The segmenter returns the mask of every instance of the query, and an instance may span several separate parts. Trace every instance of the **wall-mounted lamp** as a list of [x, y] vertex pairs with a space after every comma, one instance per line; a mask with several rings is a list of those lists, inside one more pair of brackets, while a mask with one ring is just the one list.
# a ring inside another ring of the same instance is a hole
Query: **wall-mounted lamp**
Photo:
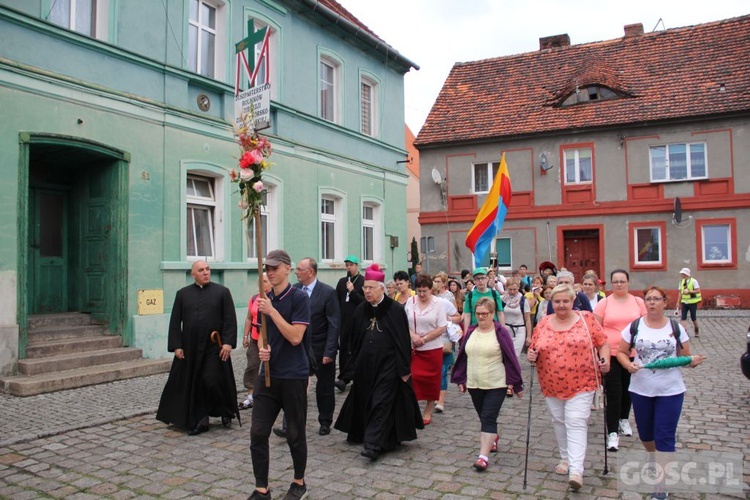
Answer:
[[540, 174], [542, 175], [546, 175], [547, 171], [555, 167], [551, 164], [548, 161], [547, 154], [545, 153], [541, 153], [540, 156]]
[[622, 149], [624, 146], [625, 141], [626, 137], [621, 133], [619, 133], [617, 134], [617, 138], [619, 141], [620, 145], [620, 149]]
[[413, 161], [413, 157], [407, 155], [405, 160], [397, 161], [396, 164], [411, 164]]

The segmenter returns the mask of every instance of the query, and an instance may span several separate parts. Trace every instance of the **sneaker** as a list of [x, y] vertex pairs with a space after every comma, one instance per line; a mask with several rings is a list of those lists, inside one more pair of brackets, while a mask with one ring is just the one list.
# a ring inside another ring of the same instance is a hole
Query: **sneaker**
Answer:
[[496, 436], [491, 447], [490, 452], [492, 452], [494, 453], [498, 451], [498, 446], [499, 434], [496, 434]]
[[633, 436], [633, 431], [631, 426], [628, 420], [626, 419], [620, 419], [619, 422], [619, 433], [626, 436]]
[[307, 491], [306, 484], [300, 485], [298, 483], [292, 482], [289, 489], [286, 494], [283, 498], [283, 500], [299, 500], [307, 497], [308, 492]]
[[582, 478], [581, 474], [573, 472], [572, 471], [569, 475], [569, 486], [570, 486], [572, 490], [577, 491], [582, 487]]
[[608, 434], [607, 443], [607, 449], [610, 451], [618, 451], [619, 447], [619, 437], [617, 433], [613, 432]]
[[664, 492], [656, 492], [651, 494], [650, 498], [653, 500], [666, 500], [668, 497], [668, 493]]
[[697, 339], [699, 336], [699, 328], [696, 324], [694, 327], [694, 335]]
[[481, 472], [485, 471], [488, 466], [488, 462], [485, 458], [479, 457], [475, 463], [473, 465], [476, 471]]
[[256, 490], [248, 497], [248, 500], [271, 500], [272, 498], [271, 491], [270, 489], [265, 493], [261, 493], [260, 491]]
[[239, 409], [242, 410], [251, 409], [253, 406], [253, 397], [249, 395], [243, 402], [239, 404]]

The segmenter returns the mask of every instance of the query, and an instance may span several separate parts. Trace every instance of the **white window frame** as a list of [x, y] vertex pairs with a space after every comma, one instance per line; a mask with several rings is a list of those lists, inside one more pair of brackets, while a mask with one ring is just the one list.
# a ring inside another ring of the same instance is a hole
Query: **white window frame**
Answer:
[[[498, 162], [481, 162], [472, 164], [471, 177], [472, 193], [479, 194], [488, 193], [494, 181], [494, 177], [499, 169], [500, 163]], [[487, 185], [486, 189], [482, 190], [482, 186], [477, 185], [478, 180], [477, 172], [483, 172], [487, 179]]]
[[[362, 203], [361, 208], [361, 223], [362, 227], [361, 240], [361, 253], [363, 262], [370, 263], [382, 261], [382, 243], [383, 239], [382, 218], [382, 204], [378, 201], [369, 200]], [[372, 246], [371, 255], [367, 255], [367, 239], [366, 234], [369, 229], [372, 236], [371, 246]], [[371, 217], [368, 219], [365, 214], [368, 209], [371, 211]]]
[[[279, 221], [280, 193], [280, 187], [275, 183], [269, 182], [269, 176], [265, 174], [263, 178], [266, 191], [265, 195], [266, 201], [265, 205], [261, 205], [261, 217], [266, 223], [263, 229], [264, 251], [263, 249], [264, 256], [268, 251], [282, 247], [279, 243]], [[255, 222], [253, 219], [249, 237], [245, 237], [246, 247], [246, 258], [248, 262], [257, 262], [255, 239]], [[243, 231], [247, 230], [246, 225], [246, 221], [243, 221]]]
[[[634, 256], [633, 261], [636, 266], [659, 266], [663, 265], [662, 257], [664, 254], [664, 235], [662, 232], [662, 227], [658, 225], [650, 226], [642, 225], [644, 226], [637, 226], [633, 227], [634, 234], [633, 235], [633, 247], [632, 251]], [[656, 231], [657, 237], [658, 253], [658, 260], [654, 261], [646, 261], [638, 259], [641, 247], [638, 235], [640, 230], [645, 230]]]
[[[575, 185], [592, 184], [594, 175], [594, 165], [593, 152], [592, 148], [586, 147], [582, 147], [580, 148], [568, 148], [563, 150], [564, 162], [564, 166], [565, 166], [563, 174], [564, 178], [564, 183], [567, 185]], [[590, 179], [582, 180], [581, 177], [581, 152], [588, 151], [590, 162]], [[572, 167], [575, 169], [574, 174], [574, 179], [571, 181], [568, 180], [569, 160], [572, 160]]]
[[[719, 224], [703, 224], [701, 227], [701, 248], [703, 265], [726, 264], [732, 264], [734, 258], [732, 254], [733, 245], [732, 238], [732, 225], [727, 223], [721, 223]], [[711, 258], [713, 251], [707, 248], [714, 241], [707, 241], [706, 228], [716, 228], [718, 227], [725, 228], [725, 242], [727, 249], [727, 258], [723, 259]]]
[[[187, 242], [191, 236], [187, 230], [187, 225], [185, 225], [185, 256], [188, 261], [204, 259], [208, 261], [217, 261], [223, 259], [224, 245], [224, 229], [223, 225], [224, 203], [224, 181], [222, 177], [218, 177], [208, 172], [189, 170], [185, 180], [185, 203], [184, 210], [186, 224], [191, 218], [191, 208], [208, 210], [210, 215], [209, 221], [210, 225], [210, 239], [211, 255], [189, 255], [188, 250], [189, 246]], [[212, 192], [212, 197], [203, 197], [192, 195], [187, 192], [187, 184], [191, 181], [207, 182]], [[193, 240], [196, 247], [197, 253], [197, 241]]]
[[[653, 145], [649, 147], [649, 170], [651, 182], [679, 182], [708, 179], [708, 147], [706, 142], [681, 142], [679, 143]], [[670, 148], [678, 147], [681, 146], [685, 147], [686, 165], [685, 163], [686, 177], [682, 178], [672, 178], [672, 174], [670, 168]], [[692, 174], [692, 155], [691, 150], [693, 146], [702, 146], [703, 150], [703, 154], [704, 174], [701, 176]], [[655, 150], [664, 149], [664, 177], [657, 177], [655, 174], [655, 167], [654, 156]]]
[[[319, 236], [318, 241], [319, 245], [320, 261], [328, 263], [343, 260], [345, 233], [344, 195], [331, 190], [322, 190], [318, 199], [319, 231]], [[324, 228], [324, 224], [333, 229], [333, 237], [332, 248], [324, 248], [325, 244], [324, 238], [327, 234], [328, 228]], [[324, 201], [332, 202], [333, 214], [323, 213], [323, 205]]]
[[[499, 262], [500, 252], [498, 252], [498, 271], [513, 271], [513, 245], [511, 237], [496, 237], [496, 249], [500, 248], [499, 243], [502, 240], [507, 240], [509, 248], [509, 254], [508, 254], [510, 262], [509, 265], [503, 265]], [[483, 265], [488, 266], [490, 261], [490, 255], [488, 254], [482, 263]]]
[[[107, 40], [109, 23], [109, 0], [48, 0], [43, 4], [47, 15], [46, 19], [53, 23], [76, 32], [95, 38], [102, 40]], [[91, 4], [92, 10], [91, 15], [92, 19], [88, 30], [79, 30], [76, 26], [76, 16], [79, 6], [84, 3]], [[68, 6], [68, 19], [54, 19], [53, 15], [65, 6]]]
[[[186, 44], [188, 55], [187, 66], [191, 71], [211, 79], [223, 80], [223, 76], [226, 70], [225, 52], [226, 38], [226, 11], [228, 10], [223, 2], [216, 0], [188, 0], [188, 7], [187, 11], [188, 25]], [[210, 33], [214, 35], [213, 68], [206, 68], [201, 58], [201, 44], [205, 33]], [[215, 27], [211, 28], [201, 18], [203, 5], [215, 9]], [[190, 28], [197, 28], [196, 51], [194, 57], [190, 50]], [[194, 2], [198, 2], [198, 20], [190, 19], [190, 5]]]
[[[335, 123], [340, 125], [342, 113], [342, 97], [341, 97], [343, 85], [342, 76], [342, 63], [331, 55], [323, 54], [319, 57], [318, 70], [318, 93], [319, 97], [318, 104], [318, 114], [321, 119]], [[330, 85], [330, 90], [331, 108], [329, 117], [327, 109], [324, 105], [324, 92], [329, 89], [323, 88], [327, 85]], [[331, 68], [331, 81], [324, 80], [323, 67], [324, 65]]]
[[[360, 132], [365, 135], [377, 138], [379, 130], [378, 124], [379, 122], [379, 84], [374, 78], [367, 75], [360, 75], [359, 99], [360, 107]], [[364, 94], [364, 87], [369, 87], [369, 102], [366, 98]]]
[[[256, 86], [264, 85], [266, 83], [271, 83], [271, 98], [277, 101], [281, 82], [279, 76], [280, 58], [280, 27], [259, 16], [254, 13], [250, 13], [245, 18], [254, 20], [255, 31], [267, 27], [270, 31], [268, 47], [268, 62], [263, 62], [263, 68], [259, 70], [256, 80]], [[262, 41], [255, 45], [253, 52], [256, 62], [262, 48]], [[247, 25], [245, 22], [245, 30]]]

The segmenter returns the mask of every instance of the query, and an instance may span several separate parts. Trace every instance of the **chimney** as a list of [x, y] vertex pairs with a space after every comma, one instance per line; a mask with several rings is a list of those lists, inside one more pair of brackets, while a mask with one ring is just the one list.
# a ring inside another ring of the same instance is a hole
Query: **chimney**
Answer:
[[644, 32], [642, 23], [637, 23], [624, 26], [624, 38], [631, 38], [635, 37], [642, 36]]
[[555, 48], [562, 47], [566, 47], [570, 46], [570, 38], [568, 34], [561, 34], [545, 37], [539, 38], [540, 50], [550, 49]]

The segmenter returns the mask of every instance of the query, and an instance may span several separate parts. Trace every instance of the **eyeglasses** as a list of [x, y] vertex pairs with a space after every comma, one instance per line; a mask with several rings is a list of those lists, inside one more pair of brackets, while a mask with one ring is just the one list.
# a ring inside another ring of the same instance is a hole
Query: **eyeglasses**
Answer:
[[487, 276], [475, 276], [474, 279], [477, 280], [482, 280], [487, 279]]
[[665, 300], [663, 297], [648, 297], [643, 300], [646, 301], [644, 302], [655, 303], [661, 302]]
[[485, 317], [491, 314], [488, 312], [475, 312], [475, 316], [478, 317]]

